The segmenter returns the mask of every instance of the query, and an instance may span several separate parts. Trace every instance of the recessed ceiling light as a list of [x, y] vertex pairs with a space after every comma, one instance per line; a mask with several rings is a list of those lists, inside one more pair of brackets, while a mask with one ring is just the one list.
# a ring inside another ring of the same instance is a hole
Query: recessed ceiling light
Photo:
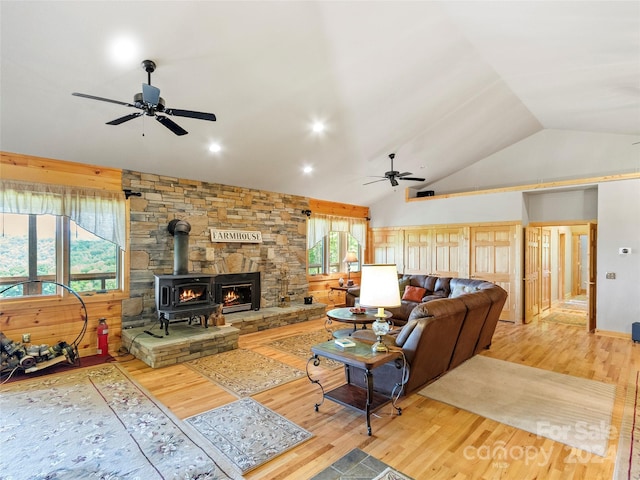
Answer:
[[110, 56], [115, 63], [122, 65], [127, 65], [134, 61], [139, 61], [139, 48], [138, 43], [130, 36], [122, 35], [112, 39], [108, 47]]
[[221, 147], [220, 145], [216, 143], [212, 143], [209, 147], [209, 151], [213, 153], [216, 153], [221, 151]]
[[321, 122], [315, 122], [312, 126], [312, 128], [313, 132], [318, 133], [320, 133], [324, 131], [325, 129], [325, 125]]
[[303, 168], [303, 172], [306, 174], [308, 174], [312, 172], [313, 170], [314, 169], [310, 166], [306, 166]]

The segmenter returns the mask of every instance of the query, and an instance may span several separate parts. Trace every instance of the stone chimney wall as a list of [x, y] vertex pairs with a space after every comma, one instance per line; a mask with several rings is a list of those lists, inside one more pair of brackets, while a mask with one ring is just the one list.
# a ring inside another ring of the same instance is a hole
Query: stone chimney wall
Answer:
[[[142, 193], [140, 197], [132, 196], [128, 199], [130, 210], [130, 299], [123, 303], [123, 328], [145, 324], [157, 320], [154, 295], [154, 275], [172, 274], [174, 261], [174, 238], [166, 228], [172, 219], [186, 220], [191, 226], [189, 245], [189, 273], [216, 273], [261, 272], [261, 308], [278, 306], [282, 286], [281, 271], [288, 271], [288, 290], [293, 293], [292, 301], [301, 303], [308, 290], [306, 271], [306, 216], [300, 212], [309, 208], [309, 198], [124, 170], [123, 175], [123, 188]], [[261, 231], [263, 243], [212, 243], [209, 228], [233, 230]]]

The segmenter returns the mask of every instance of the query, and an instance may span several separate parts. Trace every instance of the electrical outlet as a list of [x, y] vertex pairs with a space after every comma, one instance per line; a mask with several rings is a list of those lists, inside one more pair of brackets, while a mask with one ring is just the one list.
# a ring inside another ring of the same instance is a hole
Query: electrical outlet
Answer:
[[614, 272], [606, 272], [606, 279], [616, 279], [616, 273]]
[[31, 341], [31, 335], [28, 333], [24, 333], [26, 334], [22, 334], [22, 343], [30, 343]]

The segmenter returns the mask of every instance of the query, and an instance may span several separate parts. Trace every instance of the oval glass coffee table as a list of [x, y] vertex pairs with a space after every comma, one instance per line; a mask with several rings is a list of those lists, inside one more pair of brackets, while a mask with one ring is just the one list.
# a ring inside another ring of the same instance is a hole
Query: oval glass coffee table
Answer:
[[[362, 325], [361, 329], [366, 329], [366, 326], [371, 324], [376, 321], [376, 317], [377, 309], [374, 308], [366, 309], [364, 313], [358, 314], [352, 313], [350, 307], [332, 309], [326, 313], [327, 319], [325, 323], [325, 329], [332, 334], [334, 338], [343, 338], [350, 335], [356, 331], [358, 325]], [[331, 331], [330, 327], [334, 321], [352, 325], [352, 328], [348, 328]], [[392, 313], [385, 310], [385, 318], [388, 319], [392, 317]]]

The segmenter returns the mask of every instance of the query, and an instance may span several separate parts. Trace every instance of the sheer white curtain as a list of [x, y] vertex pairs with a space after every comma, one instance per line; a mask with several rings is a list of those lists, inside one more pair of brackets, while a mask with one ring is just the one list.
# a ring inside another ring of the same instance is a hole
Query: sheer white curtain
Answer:
[[47, 214], [68, 216], [83, 228], [106, 240], [114, 243], [124, 250], [126, 246], [125, 221], [125, 198], [123, 192], [104, 191], [86, 188], [14, 181], [0, 180], [0, 185], [2, 189], [0, 196], [0, 212], [20, 214]]
[[363, 250], [366, 249], [366, 222], [365, 218], [346, 217], [318, 214], [314, 214], [308, 219], [307, 230], [307, 246], [309, 250], [332, 231], [343, 232], [347, 232], [354, 236]]

